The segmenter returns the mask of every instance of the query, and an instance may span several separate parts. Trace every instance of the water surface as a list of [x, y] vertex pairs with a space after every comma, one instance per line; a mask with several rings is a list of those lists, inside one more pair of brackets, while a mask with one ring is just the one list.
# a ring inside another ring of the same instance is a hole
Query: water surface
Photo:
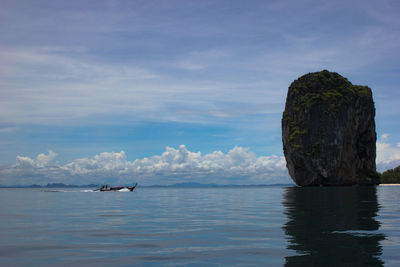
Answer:
[[400, 266], [400, 237], [399, 218], [400, 186], [388, 187], [331, 187], [327, 188], [273, 187], [239, 188], [138, 188], [133, 192], [94, 192], [78, 189], [56, 190], [49, 192], [42, 189], [0, 189], [0, 266], [63, 266], [73, 264], [81, 266], [163, 266], [167, 265], [212, 266], [367, 266]]

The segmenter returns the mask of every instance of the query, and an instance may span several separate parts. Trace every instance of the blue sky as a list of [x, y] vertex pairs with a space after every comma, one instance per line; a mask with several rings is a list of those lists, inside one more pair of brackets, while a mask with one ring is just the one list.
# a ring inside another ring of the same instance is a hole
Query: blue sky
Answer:
[[[0, 1], [0, 119], [0, 184], [42, 183], [63, 181], [73, 183], [100, 182], [127, 182], [133, 178], [145, 184], [187, 181], [226, 183], [266, 183], [290, 181], [282, 164], [282, 151], [280, 121], [288, 87], [293, 80], [306, 73], [326, 69], [340, 73], [354, 84], [367, 85], [372, 88], [377, 112], [376, 119], [378, 139], [378, 169], [383, 170], [400, 164], [399, 108], [400, 88], [400, 2], [396, 1], [110, 1]], [[246, 163], [239, 171], [237, 162]], [[210, 165], [212, 161], [221, 165]]]

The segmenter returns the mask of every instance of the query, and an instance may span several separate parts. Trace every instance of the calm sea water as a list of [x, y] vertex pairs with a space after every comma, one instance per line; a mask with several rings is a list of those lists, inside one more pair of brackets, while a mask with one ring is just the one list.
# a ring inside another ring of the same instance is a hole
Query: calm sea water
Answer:
[[91, 192], [79, 189], [61, 190], [57, 192], [47, 192], [42, 189], [0, 189], [0, 266], [165, 266], [169, 265], [212, 266], [400, 266], [400, 186], [375, 187], [347, 187], [311, 188], [289, 187], [223, 188], [138, 188], [133, 192]]

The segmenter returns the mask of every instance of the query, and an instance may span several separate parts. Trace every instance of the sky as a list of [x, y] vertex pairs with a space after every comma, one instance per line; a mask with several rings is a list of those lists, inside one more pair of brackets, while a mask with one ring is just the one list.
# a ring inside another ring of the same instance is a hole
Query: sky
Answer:
[[229, 184], [255, 184], [292, 183], [286, 170], [281, 138], [281, 121], [288, 85], [301, 75], [325, 69], [337, 72], [353, 83], [372, 87], [376, 109], [377, 153], [377, 169], [381, 171], [400, 165], [400, 89], [400, 1], [317, 1], [311, 0], [289, 1], [189, 1], [148, 1], [48, 1], [0, 0], [0, 185], [39, 184], [62, 182], [69, 184], [110, 183], [114, 184], [138, 182], [145, 185], [190, 182]]

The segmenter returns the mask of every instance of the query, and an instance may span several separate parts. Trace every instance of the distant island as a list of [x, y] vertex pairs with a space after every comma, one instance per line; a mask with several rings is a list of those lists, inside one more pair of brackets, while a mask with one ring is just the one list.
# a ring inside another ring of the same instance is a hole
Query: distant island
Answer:
[[[252, 187], [262, 187], [285, 186], [293, 186], [293, 184], [244, 184], [240, 185], [236, 184], [225, 184], [205, 183], [187, 182], [185, 183], [177, 183], [169, 185], [142, 185], [139, 187], [148, 188], [219, 188]], [[60, 183], [49, 183], [45, 185], [31, 184], [33, 185], [0, 185], [0, 188], [97, 188], [101, 187], [101, 184], [88, 184], [80, 185]], [[400, 166], [393, 169], [389, 169], [380, 174], [380, 184], [400, 184]]]
[[383, 184], [400, 184], [400, 166], [395, 167], [397, 168], [387, 170], [380, 175], [380, 182]]
[[[248, 185], [226, 184], [224, 185], [212, 183], [205, 184], [192, 182], [188, 182], [186, 183], [177, 183], [169, 185], [142, 185], [139, 187], [150, 188], [211, 188], [216, 187], [220, 188], [222, 187], [226, 188], [233, 187], [260, 187], [283, 186], [292, 186], [292, 184], [252, 184]], [[49, 183], [46, 185], [39, 185], [35, 184], [29, 185], [11, 185], [7, 186], [5, 185], [0, 185], [0, 188], [98, 188], [102, 185], [98, 184], [76, 185], [65, 184], [63, 183]]]
[[205, 184], [192, 182], [187, 182], [189, 183], [178, 183], [170, 185], [161, 185], [141, 186], [144, 187], [151, 187], [153, 188], [158, 187], [185, 188], [208, 188], [219, 187], [217, 188], [226, 187], [224, 188], [233, 187], [261, 187], [282, 186], [292, 186], [292, 184], [252, 184], [248, 185], [242, 184], [244, 185], [230, 184], [226, 184], [224, 185], [212, 183]]

